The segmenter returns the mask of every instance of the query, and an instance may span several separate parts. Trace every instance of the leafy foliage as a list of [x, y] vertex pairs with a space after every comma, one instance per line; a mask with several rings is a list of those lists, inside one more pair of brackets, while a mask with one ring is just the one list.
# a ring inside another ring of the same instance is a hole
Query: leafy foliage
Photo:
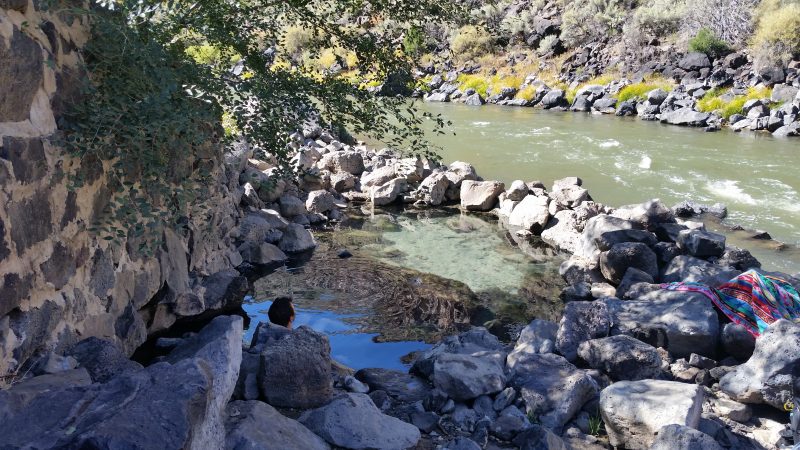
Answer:
[[415, 57], [419, 55], [425, 48], [425, 37], [420, 27], [416, 26], [411, 26], [406, 32], [403, 41], [403, 50], [405, 54]]
[[566, 2], [561, 29], [561, 38], [569, 47], [576, 47], [589, 42], [606, 40], [608, 35], [621, 31], [629, 10], [636, 6], [636, 1], [630, 0], [570, 0]]
[[649, 0], [634, 11], [630, 26], [626, 28], [626, 32], [632, 31], [655, 37], [664, 37], [679, 31], [682, 23], [685, 20], [687, 3], [683, 0]]
[[729, 45], [726, 42], [719, 38], [708, 28], [703, 28], [698, 32], [696, 36], [689, 41], [689, 51], [704, 53], [713, 58], [717, 58], [731, 52]]
[[758, 23], [756, 31], [753, 37], [753, 45], [759, 65], [776, 64], [786, 64], [795, 56], [800, 56], [800, 1], [792, 1], [764, 0], [758, 9]]
[[[388, 79], [390, 75], [411, 73], [411, 64], [399, 51], [397, 30], [379, 31], [341, 24], [341, 17], [381, 17], [419, 26], [431, 19], [449, 20], [455, 9], [430, 0], [319, 0], [276, 2], [269, 0], [176, 2], [157, 0], [118, 0], [90, 10], [76, 10], [68, 6], [50, 5], [61, 12], [91, 16], [92, 35], [84, 53], [89, 75], [82, 102], [76, 102], [61, 125], [68, 150], [84, 161], [96, 161], [109, 167], [113, 196], [97, 229], [111, 239], [122, 239], [129, 230], [136, 235], [185, 222], [194, 207], [202, 208], [209, 170], [220, 157], [219, 142], [244, 136], [257, 151], [272, 154], [288, 169], [287, 152], [290, 136], [310, 119], [335, 129], [343, 127], [412, 154], [432, 154], [434, 150], [423, 137], [428, 121], [440, 132], [445, 123], [440, 117], [418, 112], [413, 103], [394, 97], [375, 97], [359, 84], [333, 73], [306, 66], [296, 60], [300, 49], [320, 65], [341, 60], [375, 79]], [[87, 181], [85, 172], [73, 175], [75, 186]], [[221, 125], [224, 115], [225, 133]]]
[[747, 101], [755, 99], [763, 99], [771, 97], [771, 89], [763, 87], [761, 88], [752, 87], [747, 91], [746, 95], [741, 95], [735, 96], [731, 94], [729, 89], [716, 88], [709, 91], [698, 101], [697, 106], [700, 111], [707, 112], [715, 112], [725, 119], [729, 119], [733, 114], [742, 114], [744, 105]]

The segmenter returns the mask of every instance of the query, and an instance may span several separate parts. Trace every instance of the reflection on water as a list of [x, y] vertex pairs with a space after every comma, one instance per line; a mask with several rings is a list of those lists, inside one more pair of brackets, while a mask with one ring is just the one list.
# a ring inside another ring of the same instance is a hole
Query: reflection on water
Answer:
[[[488, 218], [430, 211], [394, 214], [386, 213], [359, 216], [358, 211], [349, 211], [352, 218], [333, 233], [317, 232], [319, 246], [308, 261], [298, 261], [255, 281], [253, 298], [244, 309], [255, 319], [251, 328], [260, 320], [266, 320], [267, 301], [280, 295], [292, 295], [300, 312], [297, 324], [307, 324], [331, 336], [332, 349], [338, 360], [353, 367], [402, 367], [399, 357], [473, 324], [485, 325], [500, 333], [538, 317], [556, 320], [564, 306], [557, 296], [563, 284], [558, 274], [558, 266], [563, 258], [550, 250], [525, 243], [523, 252], [508, 233]], [[342, 260], [335, 255], [344, 247], [354, 255]]]
[[[409, 366], [401, 361], [402, 357], [412, 352], [425, 350], [431, 346], [421, 341], [376, 342], [377, 333], [358, 333], [359, 326], [348, 321], [359, 316], [355, 314], [339, 314], [335, 312], [309, 309], [297, 308], [296, 312], [295, 327], [306, 325], [329, 336], [332, 358], [341, 363], [356, 370], [369, 367], [379, 367], [400, 370], [407, 370]], [[257, 323], [261, 321], [265, 322], [269, 321], [267, 312], [272, 302], [268, 301], [259, 302], [248, 296], [243, 306], [253, 325], [246, 331], [244, 342], [250, 342]]]

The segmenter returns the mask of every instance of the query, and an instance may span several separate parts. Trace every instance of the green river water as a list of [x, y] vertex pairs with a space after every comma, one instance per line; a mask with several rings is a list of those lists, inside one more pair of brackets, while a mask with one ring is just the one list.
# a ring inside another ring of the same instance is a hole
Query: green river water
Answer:
[[539, 180], [550, 186], [553, 180], [567, 176], [580, 176], [596, 201], [615, 206], [659, 198], [671, 206], [683, 200], [727, 204], [729, 215], [724, 224], [738, 224], [748, 228], [765, 230], [776, 240], [789, 245], [785, 246], [748, 239], [745, 233], [729, 233], [729, 242], [749, 249], [759, 258], [767, 269], [800, 272], [800, 253], [796, 248], [800, 243], [800, 139], [777, 139], [765, 134], [737, 133], [726, 130], [714, 133], [628, 118], [526, 108], [493, 106], [473, 107], [457, 104], [423, 104], [425, 109], [452, 121], [451, 134], [432, 137], [432, 141], [442, 147], [441, 155], [445, 163], [460, 160], [472, 163], [483, 178], [510, 182], [516, 179], [528, 181]]

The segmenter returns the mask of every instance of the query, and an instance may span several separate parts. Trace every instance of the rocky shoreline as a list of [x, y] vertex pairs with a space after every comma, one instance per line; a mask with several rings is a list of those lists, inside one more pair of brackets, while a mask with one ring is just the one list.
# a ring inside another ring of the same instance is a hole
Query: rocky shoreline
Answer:
[[[704, 53], [687, 53], [671, 68], [662, 68], [660, 72], [651, 71], [638, 74], [635, 79], [619, 78], [604, 84], [594, 84], [589, 80], [580, 83], [575, 79], [570, 86], [574, 91], [574, 99], [570, 99], [567, 90], [548, 84], [534, 74], [526, 76], [521, 86], [508, 86], [491, 89], [484, 95], [471, 88], [464, 88], [458, 80], [460, 75], [474, 73], [476, 68], [465, 68], [429, 75], [422, 91], [418, 89], [411, 95], [422, 98], [427, 102], [452, 102], [475, 106], [490, 104], [523, 107], [541, 107], [542, 109], [637, 117], [642, 120], [657, 121], [667, 124], [702, 128], [706, 131], [716, 131], [725, 126], [736, 132], [753, 131], [768, 132], [777, 137], [800, 136], [800, 89], [796, 75], [796, 67], [791, 68], [788, 78], [784, 69], [774, 68], [765, 75], [753, 74], [746, 54], [735, 53], [713, 61]], [[756, 86], [772, 89], [765, 98], [752, 98], [743, 103], [741, 112], [725, 117], [716, 110], [700, 110], [698, 103], [709, 93], [724, 89], [721, 99], [730, 102], [748, 95], [748, 89]], [[676, 82], [669, 92], [663, 88], [653, 88], [631, 99], [620, 101], [618, 97], [621, 91], [632, 84], [661, 78], [661, 74], [670, 74]], [[520, 91], [533, 91], [529, 98], [519, 96]]]
[[[140, 365], [109, 341], [89, 337], [64, 351], [42, 354], [30, 367], [29, 376], [0, 393], [0, 448], [237, 448], [464, 449], [669, 448], [777, 448], [786, 418], [781, 408], [791, 395], [791, 373], [800, 367], [800, 325], [779, 320], [757, 340], [739, 326], [724, 322], [703, 294], [662, 290], [659, 282], [698, 281], [714, 285], [761, 264], [745, 250], [726, 245], [725, 236], [706, 231], [702, 223], [690, 220], [700, 213], [723, 215], [724, 207], [687, 203], [671, 208], [656, 200], [617, 209], [596, 203], [576, 176], [559, 180], [548, 190], [542, 183], [483, 181], [469, 163], [456, 162], [444, 167], [432, 161], [340, 142], [333, 135], [313, 126], [293, 136], [298, 180], [282, 180], [274, 161], [256, 159], [246, 144], [226, 155], [227, 169], [239, 174], [238, 198], [242, 217], [231, 235], [242, 262], [227, 279], [284, 264], [291, 254], [313, 250], [316, 245], [310, 226], [342, 221], [351, 207], [375, 208], [400, 202], [426, 208], [457, 202], [465, 212], [494, 212], [520, 242], [539, 239], [571, 256], [560, 268], [567, 285], [560, 298], [566, 305], [559, 323], [536, 318], [512, 342], [504, 343], [480, 326], [447, 338], [417, 357], [408, 373], [379, 369], [350, 370], [331, 360], [328, 337], [303, 326], [293, 332], [264, 323], [258, 324], [252, 342], [242, 345], [243, 321], [237, 316], [217, 316], [198, 332], [157, 340], [155, 344], [165, 354]], [[219, 297], [238, 297], [242, 286], [221, 289]], [[204, 292], [214, 296], [216, 284], [209, 283]], [[185, 311], [191, 311], [191, 298], [184, 298]], [[784, 276], [800, 288], [800, 281]]]

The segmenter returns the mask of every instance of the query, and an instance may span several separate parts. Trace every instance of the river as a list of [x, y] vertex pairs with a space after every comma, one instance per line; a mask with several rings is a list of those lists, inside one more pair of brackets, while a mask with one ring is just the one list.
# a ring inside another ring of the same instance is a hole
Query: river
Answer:
[[631, 118], [491, 105], [472, 107], [463, 104], [422, 104], [425, 110], [441, 115], [452, 122], [451, 133], [430, 138], [438, 146], [444, 162], [459, 160], [472, 163], [483, 178], [500, 180], [508, 183], [516, 179], [542, 181], [548, 186], [556, 179], [568, 176], [580, 176], [596, 201], [615, 206], [639, 202], [658, 197], [670, 206], [687, 199], [708, 203], [722, 202], [728, 206], [729, 216], [724, 223], [767, 231], [775, 240], [787, 243], [788, 247], [747, 239], [743, 233], [728, 235], [731, 243], [751, 250], [768, 269], [800, 273], [800, 253], [796, 248], [800, 243], [800, 139], [779, 139], [765, 134], [737, 133], [727, 130], [711, 133]]

